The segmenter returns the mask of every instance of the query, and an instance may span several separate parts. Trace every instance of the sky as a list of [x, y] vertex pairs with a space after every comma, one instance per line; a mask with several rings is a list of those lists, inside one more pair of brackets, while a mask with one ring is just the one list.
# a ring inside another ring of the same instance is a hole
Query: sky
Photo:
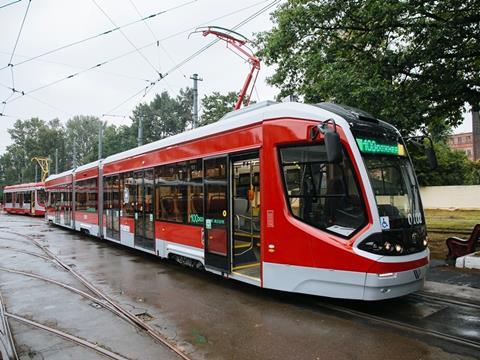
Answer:
[[[191, 33], [196, 27], [210, 25], [232, 28], [273, 1], [267, 0], [222, 1], [218, 0], [167, 0], [159, 1], [137, 0], [0, 0], [0, 101], [8, 100], [6, 105], [0, 104], [0, 112], [7, 116], [0, 116], [0, 154], [11, 141], [7, 132], [16, 120], [37, 117], [46, 120], [57, 118], [64, 122], [75, 115], [95, 115], [112, 124], [129, 124], [132, 110], [141, 102], [151, 101], [156, 93], [167, 91], [172, 95], [178, 94], [179, 90], [192, 85], [191, 74], [198, 73], [203, 80], [199, 84], [199, 97], [216, 92], [240, 91], [250, 66], [231, 51], [220, 41], [183, 66], [171, 72], [168, 71], [215, 38]], [[274, 69], [263, 64], [252, 96], [255, 101], [272, 100], [279, 91], [266, 84], [266, 78], [274, 73]], [[251, 39], [256, 33], [268, 30], [273, 26], [270, 16], [273, 7], [236, 30]], [[105, 35], [38, 57], [46, 52], [136, 21], [138, 22]], [[144, 96], [143, 89], [158, 77], [157, 72], [169, 74]], [[455, 132], [471, 131], [470, 115], [466, 115], [466, 121]], [[161, 11], [166, 12], [144, 21], [138, 20]], [[85, 70], [105, 62], [102, 66], [92, 70]], [[62, 79], [79, 72], [79, 74], [67, 80]], [[13, 93], [11, 88], [27, 94]]]
[[[6, 105], [0, 104], [0, 112], [8, 116], [0, 116], [0, 154], [10, 142], [7, 131], [18, 118], [24, 119], [36, 117], [46, 120], [57, 118], [64, 122], [75, 115], [115, 115], [102, 118], [112, 124], [128, 124], [131, 112], [140, 102], [151, 101], [157, 92], [167, 91], [172, 95], [178, 94], [179, 89], [192, 86], [191, 75], [197, 72], [203, 81], [199, 82], [199, 97], [216, 92], [240, 91], [249, 70], [249, 64], [229, 50], [223, 42], [217, 43], [180, 68], [169, 72], [176, 65], [216, 38], [211, 35], [205, 38], [200, 34], [190, 34], [196, 27], [211, 25], [232, 28], [273, 1], [262, 0], [227, 1], [215, 0], [168, 0], [158, 1], [136, 0], [31, 0], [27, 15], [28, 0], [23, 0], [1, 8], [16, 0], [0, 0], [0, 69], [0, 101], [8, 100]], [[236, 30], [248, 38], [259, 32], [269, 30], [273, 25], [270, 18], [273, 7]], [[263, 63], [252, 98], [257, 101], [273, 99], [279, 90], [266, 85], [266, 78], [274, 72]], [[21, 62], [66, 45], [136, 21], [138, 22], [115, 31], [21, 64]], [[144, 97], [144, 88], [159, 77], [157, 73], [170, 73]], [[138, 20], [161, 11], [165, 12], [145, 21]], [[79, 72], [81, 73], [69, 79], [45, 86]], [[105, 61], [109, 62], [93, 70], [85, 70]], [[13, 94], [11, 88], [26, 92], [23, 96], [18, 93]], [[21, 33], [20, 28], [25, 16], [25, 21]], [[131, 97], [124, 105], [118, 106]]]

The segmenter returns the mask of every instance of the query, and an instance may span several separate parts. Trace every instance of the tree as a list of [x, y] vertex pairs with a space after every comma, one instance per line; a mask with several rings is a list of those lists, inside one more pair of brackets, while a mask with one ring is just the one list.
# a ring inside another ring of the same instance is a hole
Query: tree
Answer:
[[199, 123], [200, 126], [206, 125], [217, 121], [221, 118], [227, 113], [233, 110], [238, 98], [238, 93], [231, 91], [224, 95], [223, 95], [218, 92], [214, 92], [210, 95], [205, 95], [202, 99], [202, 105], [203, 111]]
[[[6, 147], [6, 151], [0, 158], [0, 164], [1, 180], [2, 184], [11, 184], [23, 182], [35, 181], [35, 169], [37, 164], [31, 160], [34, 157], [46, 157], [52, 159], [51, 168], [52, 173], [54, 169], [54, 165], [55, 149], [58, 149], [60, 166], [65, 163], [65, 130], [62, 124], [56, 119], [46, 122], [37, 118], [33, 118], [25, 120], [17, 120], [12, 128], [8, 130], [13, 143]], [[40, 170], [37, 166], [37, 181], [40, 177]]]
[[143, 143], [149, 143], [173, 135], [183, 132], [192, 121], [192, 93], [190, 88], [180, 90], [180, 94], [175, 98], [171, 97], [166, 91], [156, 95], [154, 99], [149, 104], [143, 103], [139, 105], [134, 109], [132, 119], [133, 122], [132, 127], [136, 134], [138, 130], [139, 122], [141, 117], [143, 133]]
[[438, 166], [435, 170], [431, 170], [428, 166], [428, 162], [424, 152], [412, 149], [411, 154], [418, 180], [421, 186], [457, 185], [479, 184], [478, 170], [478, 166], [468, 159], [464, 152], [452, 150], [448, 145], [443, 142], [434, 143], [434, 147], [438, 162]]
[[288, 0], [272, 15], [276, 25], [272, 30], [259, 35], [257, 40], [261, 48], [260, 54], [267, 64], [276, 64], [277, 70], [268, 82], [281, 88], [281, 97], [293, 93], [303, 95], [306, 102], [335, 101], [364, 109], [394, 124], [405, 134], [416, 130], [423, 126], [434, 127], [446, 122], [450, 126], [458, 125], [462, 119], [462, 111], [466, 101], [475, 109], [480, 103], [480, 25], [480, 2], [476, 0], [412, 1], [369, 0], [357, 1], [332, 0], [318, 1]]
[[66, 124], [66, 147], [67, 163], [73, 168], [74, 146], [75, 144], [76, 160], [76, 166], [81, 165], [96, 160], [98, 157], [98, 138], [99, 128], [101, 124], [99, 117], [92, 116], [78, 115], [68, 120]]

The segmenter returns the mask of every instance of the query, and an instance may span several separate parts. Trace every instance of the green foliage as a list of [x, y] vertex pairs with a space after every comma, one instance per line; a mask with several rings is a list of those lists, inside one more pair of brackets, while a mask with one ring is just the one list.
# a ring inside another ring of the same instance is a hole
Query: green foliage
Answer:
[[201, 126], [216, 122], [221, 118], [227, 113], [233, 110], [238, 98], [238, 93], [231, 91], [224, 95], [218, 92], [214, 92], [210, 95], [205, 95], [202, 99], [202, 104], [203, 110], [201, 118], [199, 122], [199, 126]]
[[[199, 121], [199, 126], [207, 125], [208, 124], [213, 123], [221, 119], [226, 113], [233, 111], [239, 97], [239, 93], [231, 91], [226, 94], [222, 94], [219, 92], [214, 92], [210, 95], [205, 95], [202, 99], [202, 103], [203, 111], [201, 117]], [[245, 97], [243, 101], [243, 106], [247, 106], [249, 100]], [[254, 104], [256, 102], [251, 100], [250, 104]]]
[[413, 1], [387, 0], [332, 0], [318, 1], [288, 0], [281, 5], [273, 15], [276, 25], [271, 31], [260, 34], [257, 39], [261, 49], [260, 54], [266, 63], [276, 65], [276, 72], [268, 81], [281, 89], [280, 97], [293, 93], [303, 95], [306, 102], [332, 101], [362, 108], [396, 125], [404, 135], [425, 126], [437, 128], [446, 123], [448, 127], [457, 125], [461, 122], [464, 103], [469, 103], [475, 110], [480, 102], [480, 64], [479, 60], [480, 38], [480, 3], [476, 0]]
[[480, 164], [470, 161], [467, 157], [464, 152], [452, 150], [443, 142], [434, 143], [434, 148], [436, 153], [438, 164], [437, 170], [429, 170], [427, 159], [423, 151], [410, 149], [413, 162], [418, 180], [421, 186], [459, 185], [480, 184], [479, 178]]
[[[58, 120], [59, 119], [52, 120], [47, 123], [37, 118], [33, 118], [26, 120], [17, 120], [12, 128], [8, 130], [10, 136], [12, 140], [12, 144], [6, 147], [6, 151], [0, 158], [0, 181], [4, 184], [9, 184], [30, 181], [34, 181], [36, 163], [32, 162], [32, 157], [47, 157], [54, 158], [55, 148], [58, 147], [60, 156], [65, 157], [65, 149], [64, 144], [65, 130]], [[40, 178], [40, 169], [37, 169], [37, 174]]]
[[173, 98], [165, 91], [158, 95], [148, 104], [143, 103], [137, 106], [133, 112], [132, 121], [133, 121], [132, 130], [137, 133], [140, 119], [141, 117], [143, 132], [143, 143], [149, 143], [184, 131], [188, 125], [192, 124], [192, 115], [191, 111], [193, 104], [192, 90], [188, 88], [184, 90], [182, 89], [177, 97]]
[[[87, 116], [81, 115], [72, 117], [64, 125], [57, 119], [46, 122], [37, 118], [16, 121], [12, 129], [8, 129], [12, 142], [0, 158], [0, 186], [10, 184], [35, 181], [35, 163], [30, 160], [34, 157], [48, 157], [52, 160], [50, 164], [50, 173], [55, 173], [55, 150], [58, 149], [58, 173], [73, 167], [74, 145], [75, 149], [77, 166], [98, 160], [98, 141], [99, 127], [103, 126], [103, 157], [131, 149], [137, 145], [137, 135], [139, 120], [141, 116], [143, 127], [143, 143], [148, 143], [182, 132], [192, 124], [192, 90], [188, 88], [180, 90], [179, 96], [173, 98], [166, 92], [156, 96], [150, 104], [141, 104], [136, 107], [133, 113], [131, 125], [108, 125], [95, 116]], [[38, 180], [40, 176], [40, 169], [38, 169]]]

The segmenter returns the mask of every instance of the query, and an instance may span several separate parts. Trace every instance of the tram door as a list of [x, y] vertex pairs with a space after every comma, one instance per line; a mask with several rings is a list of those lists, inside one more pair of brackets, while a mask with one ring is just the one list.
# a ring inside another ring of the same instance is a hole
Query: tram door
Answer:
[[235, 273], [253, 278], [260, 279], [261, 273], [261, 267], [260, 206], [260, 163], [258, 153], [240, 156], [232, 160], [232, 203], [233, 251], [232, 258], [233, 260], [232, 269]]
[[120, 240], [120, 184], [119, 175], [105, 178], [104, 183], [105, 188], [104, 197], [104, 208], [106, 219], [106, 236], [112, 239], [116, 240]]
[[68, 186], [65, 187], [66, 192], [64, 194], [64, 224], [68, 226], [71, 226], [72, 211], [72, 203], [71, 198], [72, 194]]
[[203, 160], [204, 177], [204, 234], [205, 256], [205, 266], [219, 271], [226, 272], [230, 272], [230, 258], [231, 248], [229, 238], [229, 190], [228, 186], [229, 172], [229, 160], [227, 155], [222, 157], [208, 158]]
[[53, 193], [52, 192], [52, 197], [54, 197], [55, 216], [55, 222], [59, 224], [60, 223], [61, 205], [61, 193], [57, 191]]
[[36, 193], [36, 191], [31, 191], [30, 194], [30, 200], [31, 198], [30, 205], [30, 214], [35, 215], [36, 209], [36, 200], [37, 200], [35, 195]]
[[135, 246], [154, 251], [155, 250], [154, 231], [154, 176], [153, 169], [146, 169], [134, 173], [135, 185], [135, 211], [134, 215], [135, 223], [135, 235], [134, 240]]

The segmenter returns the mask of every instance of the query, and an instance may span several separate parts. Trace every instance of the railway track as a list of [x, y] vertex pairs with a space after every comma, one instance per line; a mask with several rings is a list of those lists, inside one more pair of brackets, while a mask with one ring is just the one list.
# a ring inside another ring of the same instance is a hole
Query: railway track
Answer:
[[[97, 288], [88, 280], [64, 262], [32, 236], [10, 231], [2, 231], [6, 234], [11, 234], [26, 239], [42, 251], [45, 255], [40, 254], [30, 251], [17, 249], [7, 246], [0, 246], [1, 249], [34, 256], [51, 262], [69, 273], [91, 292], [93, 296], [86, 292], [75, 287], [39, 274], [32, 273], [5, 267], [0, 267], [0, 271], [37, 279], [53, 285], [61, 287], [79, 295], [110, 311], [122, 319], [133, 325], [164, 346], [180, 358], [186, 360], [191, 358], [174, 344], [168, 341], [155, 329], [147, 323], [121, 306]], [[23, 317], [21, 315], [9, 313], [5, 308], [5, 304], [0, 293], [0, 308], [4, 331], [0, 331], [0, 338], [3, 344], [2, 355], [4, 359], [18, 359], [13, 338], [8, 323], [5, 319], [9, 318], [56, 335], [77, 344], [90, 349], [108, 358], [120, 360], [127, 359], [121, 355], [115, 353], [96, 344], [85, 340], [73, 335]], [[0, 238], [6, 240], [19, 241], [15, 239]]]
[[[345, 305], [333, 304], [328, 300], [316, 302], [311, 304], [341, 314], [386, 326], [416, 334], [429, 336], [433, 338], [442, 340], [478, 351], [480, 350], [480, 337], [474, 340], [454, 334], [428, 328], [428, 324], [417, 325], [408, 322], [377, 315], [372, 312], [367, 310], [357, 309], [355, 305]], [[414, 293], [404, 298], [418, 301], [427, 302], [449, 306], [454, 306], [466, 308], [473, 310], [480, 310], [480, 305], [451, 298], [441, 297], [436, 297], [424, 292]], [[479, 320], [480, 322], [480, 316], [476, 315]], [[457, 324], [460, 326], [463, 324]]]

